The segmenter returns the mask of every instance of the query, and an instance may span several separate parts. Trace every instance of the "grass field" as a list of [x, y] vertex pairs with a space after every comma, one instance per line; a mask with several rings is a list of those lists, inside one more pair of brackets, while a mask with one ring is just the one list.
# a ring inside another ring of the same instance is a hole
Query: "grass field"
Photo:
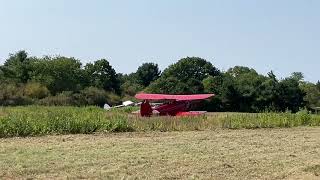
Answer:
[[189, 117], [162, 117], [142, 118], [129, 113], [135, 109], [129, 108], [107, 111], [94, 107], [51, 107], [30, 106], [26, 107], [0, 107], [0, 179], [77, 179], [81, 178], [90, 179], [249, 179], [320, 179], [320, 116], [308, 114], [305, 110], [296, 114], [286, 113], [209, 113], [205, 116]]
[[43, 179], [77, 179], [81, 178], [98, 179], [207, 179], [320, 179], [320, 127], [299, 127], [297, 128], [249, 129], [240, 129], [236, 130], [222, 129], [200, 131], [166, 132], [137, 132], [115, 133], [102, 133], [87, 135], [68, 135], [16, 138], [0, 138], [0, 179], [38, 178]]
[[285, 128], [303, 126], [320, 126], [320, 116], [308, 114], [305, 110], [296, 114], [288, 113], [208, 113], [207, 115], [194, 117], [162, 117], [142, 118], [138, 116], [130, 114], [133, 108], [108, 111], [95, 107], [53, 107], [29, 106], [27, 107], [12, 107], [0, 108], [0, 137], [13, 137], [20, 136], [24, 137], [31, 136], [62, 134], [89, 134], [97, 132], [137, 132], [160, 131], [164, 132], [169, 131], [184, 131], [207, 130], [214, 130], [218, 128], [235, 129], [242, 129], [271, 128], [280, 127]]

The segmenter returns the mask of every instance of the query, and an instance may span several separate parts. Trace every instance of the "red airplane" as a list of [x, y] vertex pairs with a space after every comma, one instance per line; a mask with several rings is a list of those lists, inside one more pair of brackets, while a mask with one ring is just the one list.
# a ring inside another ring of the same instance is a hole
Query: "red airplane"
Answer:
[[[160, 115], [181, 116], [198, 115], [203, 114], [206, 112], [204, 111], [188, 111], [191, 107], [191, 102], [196, 101], [207, 99], [215, 95], [213, 94], [206, 94], [184, 95], [179, 95], [157, 94], [150, 94], [140, 93], [135, 95], [135, 98], [142, 100], [144, 100], [141, 105], [140, 110], [141, 117], [142, 116], [146, 116], [146, 117], [150, 116], [154, 114]], [[150, 104], [149, 105], [149, 100], [158, 101], [167, 101], [163, 104], [152, 108]]]

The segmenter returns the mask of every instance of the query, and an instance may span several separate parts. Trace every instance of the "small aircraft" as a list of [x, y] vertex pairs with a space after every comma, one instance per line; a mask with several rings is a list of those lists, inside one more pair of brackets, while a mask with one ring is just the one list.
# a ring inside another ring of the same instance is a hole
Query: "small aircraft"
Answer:
[[133, 106], [136, 104], [134, 102], [130, 101], [123, 101], [121, 105], [113, 106], [112, 107], [108, 104], [104, 104], [104, 107], [102, 107], [106, 110], [109, 110], [115, 108], [120, 108], [129, 106]]
[[[154, 115], [158, 115], [163, 116], [161, 115], [178, 116], [189, 116], [200, 115], [206, 113], [206, 111], [187, 111], [190, 110], [192, 106], [192, 102], [194, 102], [210, 98], [211, 97], [215, 95], [213, 94], [205, 94], [183, 95], [179, 95], [157, 94], [150, 94], [140, 93], [135, 95], [135, 98], [142, 100], [143, 100], [140, 107], [140, 115], [148, 117]], [[164, 103], [158, 106], [153, 107], [152, 108], [148, 101], [164, 101]]]

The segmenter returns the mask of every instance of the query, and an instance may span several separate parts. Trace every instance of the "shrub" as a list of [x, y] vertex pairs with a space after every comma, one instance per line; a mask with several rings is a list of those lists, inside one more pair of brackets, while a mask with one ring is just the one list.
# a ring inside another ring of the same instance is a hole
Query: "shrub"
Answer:
[[23, 87], [18, 84], [10, 83], [2, 86], [1, 85], [0, 92], [0, 105], [4, 106], [8, 106], [25, 105], [32, 104], [32, 100], [24, 95], [23, 92]]
[[82, 90], [80, 94], [82, 98], [83, 98], [86, 105], [96, 105], [102, 107], [107, 102], [108, 96], [106, 92], [102, 89], [101, 89], [94, 87], [89, 87]]
[[29, 82], [31, 83], [27, 83], [24, 88], [24, 94], [29, 97], [34, 98], [41, 99], [47, 97], [49, 95], [49, 91], [46, 86], [43, 85], [39, 83], [35, 82]]
[[124, 94], [131, 96], [133, 96], [138, 92], [142, 91], [144, 88], [143, 86], [137, 83], [128, 81], [126, 82], [121, 85], [121, 89]]
[[121, 103], [121, 99], [120, 96], [119, 96], [116, 94], [112, 92], [108, 92], [107, 95], [107, 103], [110, 105], [116, 105]]
[[67, 93], [61, 93], [55, 96], [49, 96], [38, 101], [39, 106], [40, 105], [51, 106], [69, 106], [74, 104], [73, 101], [73, 99], [71, 95]]

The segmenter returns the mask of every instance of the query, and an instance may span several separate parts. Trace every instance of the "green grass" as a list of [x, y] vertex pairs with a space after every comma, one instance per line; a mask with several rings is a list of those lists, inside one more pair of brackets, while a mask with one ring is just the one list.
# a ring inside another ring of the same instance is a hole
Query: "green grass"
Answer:
[[140, 131], [150, 131], [154, 130], [167, 131], [173, 131], [196, 130], [203, 130], [220, 128], [235, 129], [240, 129], [245, 128], [245, 129], [268, 128], [285, 128], [303, 126], [320, 126], [320, 115], [311, 115], [304, 111], [302, 111], [296, 114], [288, 113], [209, 113], [203, 116], [189, 117], [164, 117], [142, 118], [132, 118], [128, 121], [130, 125], [131, 123], [133, 128]]
[[193, 117], [161, 117], [143, 118], [129, 113], [138, 108], [130, 108], [116, 109], [108, 111], [95, 107], [54, 107], [32, 106], [25, 107], [4, 107], [0, 108], [0, 137], [29, 136], [34, 136], [50, 134], [88, 134], [96, 132], [117, 132], [140, 131], [183, 131], [204, 130], [220, 128], [235, 129], [239, 129], [244, 128], [248, 129], [263, 128], [274, 128], [278, 127], [285, 128], [301, 126], [320, 126], [320, 116], [308, 114], [305, 110], [296, 114], [286, 113], [209, 113], [205, 115]]
[[31, 136], [49, 134], [76, 134], [80, 133], [85, 134], [102, 131], [109, 131], [113, 132], [118, 131], [132, 131], [124, 117], [119, 115], [107, 116], [104, 111], [96, 107], [87, 107], [83, 108], [73, 107], [50, 107], [31, 106], [27, 107], [1, 108], [0, 125], [0, 137], [25, 136]]

